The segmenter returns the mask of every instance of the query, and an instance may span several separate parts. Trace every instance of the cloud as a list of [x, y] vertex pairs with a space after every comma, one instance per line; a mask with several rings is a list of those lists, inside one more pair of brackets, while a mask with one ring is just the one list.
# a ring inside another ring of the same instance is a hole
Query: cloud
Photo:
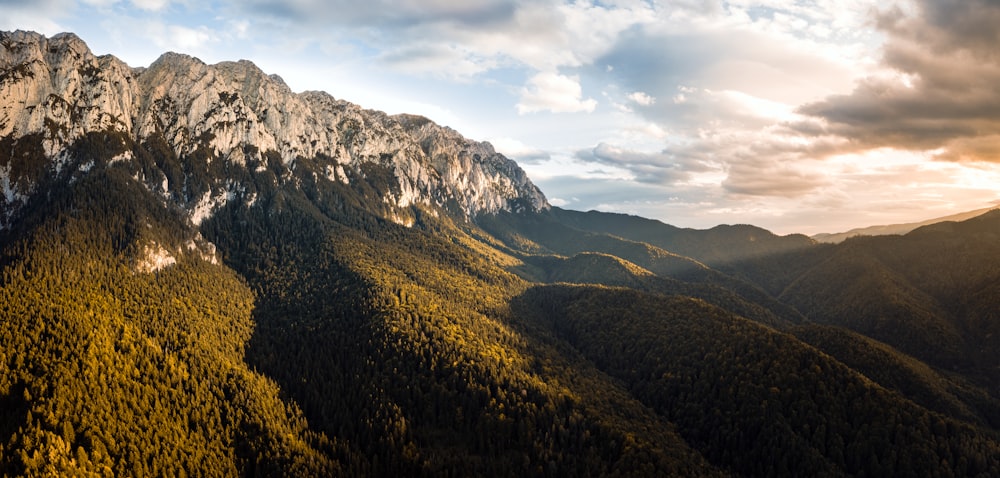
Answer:
[[908, 13], [896, 8], [877, 14], [877, 25], [887, 36], [881, 63], [884, 72], [865, 79], [849, 94], [830, 96], [823, 100], [802, 105], [798, 112], [822, 120], [824, 133], [850, 139], [849, 150], [889, 147], [908, 150], [938, 150], [937, 159], [1000, 162], [1000, 139], [995, 132], [1000, 130], [1000, 67], [1000, 31], [995, 26], [1000, 23], [1000, 3], [987, 0], [919, 0], [915, 12]]
[[0, 18], [0, 29], [7, 31], [14, 30], [32, 30], [48, 35], [53, 35], [66, 29], [55, 20], [64, 17], [72, 16], [75, 2], [68, 0], [0, 0], [0, 9], [4, 10]]
[[546, 199], [552, 206], [559, 207], [564, 207], [572, 203], [572, 201], [556, 197], [550, 197]]
[[152, 11], [159, 11], [164, 9], [170, 2], [170, 0], [132, 0], [132, 4], [139, 8], [143, 10]]
[[665, 20], [657, 23], [638, 25], [622, 33], [611, 48], [595, 61], [595, 65], [626, 88], [660, 98], [672, 98], [680, 85], [717, 91], [734, 90], [773, 101], [796, 104], [848, 89], [858, 72], [844, 57], [850, 55], [850, 50], [840, 51], [836, 47], [765, 31], [750, 20], [737, 24], [705, 25], [692, 21]]
[[577, 152], [576, 157], [583, 161], [592, 161], [626, 170], [632, 174], [635, 181], [652, 184], [669, 185], [690, 180], [692, 173], [712, 171], [716, 169], [698, 159], [675, 154], [669, 151], [656, 152], [652, 153], [630, 150], [606, 143], [600, 143], [594, 148]]
[[547, 111], [557, 113], [593, 112], [597, 105], [597, 101], [591, 98], [583, 99], [582, 89], [579, 77], [562, 75], [555, 73], [543, 72], [535, 75], [528, 81], [528, 85], [521, 90], [521, 97], [516, 106], [518, 114], [526, 114]]
[[[750, 20], [726, 19], [725, 22], [743, 22], [735, 26], [700, 24], [695, 18], [639, 26], [623, 33], [611, 49], [596, 61], [588, 73], [593, 76], [606, 78], [626, 93], [611, 101], [622, 113], [635, 113], [682, 142], [711, 142], [720, 135], [739, 134], [755, 142], [761, 142], [749, 134], [793, 119], [796, 106], [808, 101], [814, 101], [835, 92], [850, 90], [856, 71], [809, 43], [790, 41], [786, 35], [763, 31]], [[720, 150], [716, 161], [733, 161], [737, 159]]]
[[179, 25], [170, 25], [155, 21], [151, 21], [146, 24], [142, 34], [152, 41], [163, 50], [190, 53], [196, 53], [208, 44], [219, 40], [217, 34], [212, 30], [204, 26], [195, 28]]
[[828, 184], [828, 180], [820, 174], [803, 168], [763, 161], [741, 161], [730, 164], [727, 178], [722, 183], [723, 188], [728, 192], [739, 195], [758, 196], [775, 196], [791, 198], [802, 196]]
[[[711, 2], [697, 2], [663, 11], [659, 22], [638, 25], [622, 33], [612, 48], [594, 62], [587, 74], [609, 78], [623, 93], [607, 95], [622, 115], [635, 113], [663, 132], [664, 149], [654, 154], [609, 149], [609, 142], [579, 155], [627, 169], [637, 182], [677, 187], [711, 188], [717, 205], [729, 201], [787, 201], [793, 198], [811, 197], [828, 190], [833, 179], [812, 159], [840, 151], [849, 140], [830, 132], [823, 123], [797, 113], [796, 106], [840, 92], [848, 92], [861, 71], [859, 65], [869, 50], [862, 46], [871, 39], [860, 33], [869, 5], [847, 0], [835, 8], [823, 0], [815, 2], [729, 2], [725, 8], [711, 8]], [[734, 210], [732, 204], [719, 209]]]
[[[160, 11], [166, 8], [171, 2], [171, 0], [130, 0], [128, 3], [141, 10], [152, 12]], [[95, 7], [105, 9], [116, 5], [123, 2], [121, 0], [82, 0], [83, 3]]]
[[435, 76], [458, 80], [468, 79], [496, 67], [496, 62], [489, 58], [482, 58], [456, 45], [447, 45], [436, 43], [418, 43], [401, 47], [381, 54], [378, 60], [397, 70], [417, 75], [430, 74]]
[[458, 2], [447, 0], [374, 0], [365, 2], [309, 0], [252, 0], [231, 4], [238, 11], [262, 18], [278, 27], [291, 25], [301, 33], [342, 34], [346, 37], [356, 37], [377, 50], [396, 50], [416, 41], [454, 46], [459, 43], [472, 54], [497, 60], [505, 58], [538, 70], [580, 65], [603, 53], [619, 32], [649, 16], [650, 8], [641, 2], [635, 6], [607, 6], [593, 5], [588, 2], [565, 2], [558, 0], [519, 2], [504, 0], [473, 0]]
[[889, 27], [890, 31], [894, 30], [911, 35], [916, 30], [922, 30], [929, 27], [929, 34], [926, 35], [932, 44], [949, 50], [968, 50], [984, 57], [998, 58], [997, 45], [1000, 40], [1000, 32], [996, 29], [1000, 21], [1000, 4], [993, 0], [921, 0], [919, 5], [923, 12], [923, 19], [911, 25], [905, 22], [898, 22]]
[[1000, 162], [1000, 134], [984, 133], [973, 136], [969, 136], [953, 139], [948, 142], [946, 147], [941, 150], [935, 156], [936, 159], [951, 161], [972, 162], [981, 161]]
[[516, 139], [510, 138], [494, 138], [489, 141], [494, 147], [496, 151], [520, 163], [533, 164], [538, 164], [544, 161], [551, 159], [551, 154], [547, 152], [537, 148], [529, 146]]
[[626, 95], [628, 99], [637, 104], [641, 106], [650, 106], [654, 104], [656, 100], [655, 98], [641, 91], [637, 91]]
[[360, 2], [345, 0], [250, 0], [245, 2], [239, 2], [241, 7], [260, 14], [301, 25], [339, 25], [388, 28], [405, 28], [424, 23], [453, 23], [480, 27], [511, 17], [515, 4], [504, 0], [471, 0], [460, 2], [441, 0], [375, 0]]
[[365, 2], [306, 0], [254, 0], [240, 2], [230, 1], [230, 8], [240, 17], [252, 18], [270, 31], [281, 32], [278, 37], [293, 36], [320, 45], [351, 45], [349, 59], [373, 63], [409, 75], [424, 75], [463, 81], [502, 82], [516, 95], [526, 89], [519, 112], [552, 111], [578, 112], [591, 111], [597, 105], [581, 92], [579, 100], [564, 94], [549, 103], [535, 94], [555, 89], [557, 93], [565, 93], [571, 78], [579, 86], [579, 78], [559, 74], [589, 64], [613, 47], [620, 33], [640, 23], [654, 21], [653, 7], [646, 2], [623, 1], [598, 3], [557, 0], [514, 1], [504, 0], [472, 0], [465, 2], [442, 0], [374, 0]]
[[[584, 178], [574, 175], [566, 175], [532, 180], [550, 196], [564, 198], [565, 205], [572, 205], [573, 209], [582, 210], [602, 209], [606, 210], [615, 208], [602, 207], [602, 205], [623, 204], [633, 204], [641, 202], [660, 202], [677, 196], [656, 186], [641, 183], [637, 184], [620, 179], [593, 177]], [[616, 208], [620, 211], [625, 208]]]

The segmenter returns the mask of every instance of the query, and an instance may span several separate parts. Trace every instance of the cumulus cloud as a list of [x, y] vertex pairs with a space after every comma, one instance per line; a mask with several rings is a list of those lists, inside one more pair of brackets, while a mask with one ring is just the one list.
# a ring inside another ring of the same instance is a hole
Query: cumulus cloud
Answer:
[[519, 114], [525, 114], [546, 111], [557, 113], [592, 112], [597, 107], [597, 101], [591, 98], [583, 99], [579, 76], [569, 76], [548, 72], [543, 72], [535, 75], [528, 81], [528, 85], [521, 90], [521, 97], [516, 107]]
[[888, 36], [881, 61], [886, 71], [860, 82], [851, 94], [833, 96], [800, 107], [798, 112], [823, 120], [825, 133], [850, 139], [850, 148], [856, 150], [880, 147], [889, 147], [911, 150], [938, 150], [938, 159], [1000, 162], [1000, 137], [995, 132], [1000, 130], [1000, 73], [1000, 31], [995, 26], [1000, 23], [1000, 3], [987, 0], [919, 0], [915, 11], [909, 14], [895, 7], [877, 15], [878, 27]]

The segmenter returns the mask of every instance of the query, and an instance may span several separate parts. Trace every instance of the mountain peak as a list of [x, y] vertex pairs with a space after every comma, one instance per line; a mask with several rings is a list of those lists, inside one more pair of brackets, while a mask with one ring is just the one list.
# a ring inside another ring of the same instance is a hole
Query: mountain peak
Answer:
[[[69, 32], [49, 39], [35, 32], [0, 33], [0, 139], [12, 144], [29, 135], [42, 147], [31, 175], [35, 179], [64, 173], [75, 143], [94, 133], [117, 132], [138, 148], [151, 142], [167, 146], [157, 172], [145, 167], [137, 179], [191, 211], [192, 220], [199, 220], [238, 195], [233, 192], [245, 187], [219, 172], [234, 168], [260, 173], [275, 165], [278, 182], [291, 179], [291, 172], [301, 159], [315, 164], [314, 179], [349, 184], [367, 177], [369, 167], [383, 168], [385, 173], [375, 186], [385, 205], [398, 210], [416, 206], [446, 209], [467, 219], [501, 210], [539, 210], [549, 208], [543, 195], [513, 161], [495, 152], [491, 145], [466, 139], [457, 132], [415, 115], [390, 116], [382, 112], [366, 110], [323, 92], [294, 93], [277, 75], [268, 75], [249, 60], [229, 61], [209, 65], [195, 57], [179, 53], [166, 52], [146, 68], [131, 68], [113, 56], [95, 57], [83, 41]], [[26, 179], [24, 170], [15, 166], [16, 158], [0, 156], [0, 182], [5, 183], [3, 208], [9, 217], [34, 193], [34, 182]], [[185, 178], [163, 169], [163, 163], [184, 163]], [[136, 151], [116, 151], [131, 157]], [[386, 213], [398, 218], [398, 211]], [[219, 161], [226, 167], [211, 166]]]

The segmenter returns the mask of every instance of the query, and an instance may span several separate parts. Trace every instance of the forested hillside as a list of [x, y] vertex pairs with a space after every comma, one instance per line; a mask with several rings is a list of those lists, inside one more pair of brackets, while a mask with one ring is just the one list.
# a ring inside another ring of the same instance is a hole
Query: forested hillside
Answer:
[[[228, 268], [208, 261], [195, 234], [119, 169], [87, 175], [69, 188], [54, 189], [49, 202], [39, 205], [25, 221], [34, 227], [5, 236], [0, 304], [0, 381], [0, 401], [4, 402], [0, 446], [0, 469], [4, 475], [191, 475], [224, 476], [250, 472], [325, 475], [341, 470], [337, 457], [351, 453], [341, 443], [311, 431], [298, 407], [282, 399], [276, 382], [254, 371], [245, 361], [244, 350], [253, 333], [254, 294], [245, 281]], [[171, 266], [151, 271], [142, 263], [150, 250], [162, 250], [176, 254]]]
[[801, 234], [778, 236], [764, 229], [751, 225], [721, 225], [705, 230], [697, 230], [672, 226], [655, 220], [622, 214], [606, 213], [594, 211], [584, 212], [552, 208], [552, 214], [559, 222], [583, 231], [620, 236], [626, 239], [648, 243], [681, 255], [693, 258], [713, 267], [751, 258], [767, 256], [782, 252], [807, 248], [813, 244], [812, 240]]
[[606, 373], [621, 380], [639, 400], [674, 423], [683, 437], [710, 460], [741, 474], [755, 476], [918, 475], [974, 475], [998, 469], [997, 443], [991, 435], [965, 423], [931, 412], [871, 382], [867, 377], [794, 338], [693, 299], [681, 297], [651, 297], [639, 292], [583, 286], [545, 286], [529, 290], [515, 302], [522, 313], [542, 322]]
[[828, 246], [775, 256], [763, 261], [750, 261], [735, 265], [730, 272], [760, 285], [780, 300], [807, 314], [813, 322], [847, 327], [935, 365], [965, 374], [994, 389], [1000, 382], [1000, 335], [997, 303], [1000, 281], [1000, 214], [993, 212], [959, 223], [945, 222], [920, 228], [904, 236], [854, 237], [834, 247]]
[[[819, 245], [800, 235], [780, 237], [753, 226], [722, 226], [702, 232], [635, 217], [552, 209], [514, 162], [425, 118], [370, 112], [320, 93], [295, 95], [247, 63], [206, 65], [188, 57], [167, 55], [151, 70], [130, 69], [112, 57], [93, 57], [78, 39], [5, 34], [2, 53], [16, 66], [0, 72], [0, 99], [18, 95], [31, 109], [4, 102], [0, 121], [0, 476], [1000, 476], [1000, 213], [922, 228], [902, 237], [855, 238], [838, 245]], [[143, 87], [172, 84], [155, 99]], [[177, 113], [197, 106], [200, 117], [192, 120]]]

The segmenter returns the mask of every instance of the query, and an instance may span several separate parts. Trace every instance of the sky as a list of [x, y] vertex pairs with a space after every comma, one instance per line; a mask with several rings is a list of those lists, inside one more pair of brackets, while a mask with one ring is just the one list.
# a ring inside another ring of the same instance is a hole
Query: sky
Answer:
[[393, 113], [421, 114], [472, 139], [491, 142], [497, 150], [516, 160], [555, 206], [635, 214], [683, 227], [708, 228], [718, 224], [755, 224], [780, 234], [834, 232], [871, 225], [912, 222], [1000, 204], [1000, 27], [1000, 0], [902, 0], [897, 2], [848, 0], [604, 0], [463, 0], [0, 0], [0, 29], [77, 33], [96, 54], [113, 54], [132, 66], [147, 66], [165, 51], [188, 53], [208, 63], [245, 59], [280, 77], [295, 91], [321, 90], [364, 107]]

